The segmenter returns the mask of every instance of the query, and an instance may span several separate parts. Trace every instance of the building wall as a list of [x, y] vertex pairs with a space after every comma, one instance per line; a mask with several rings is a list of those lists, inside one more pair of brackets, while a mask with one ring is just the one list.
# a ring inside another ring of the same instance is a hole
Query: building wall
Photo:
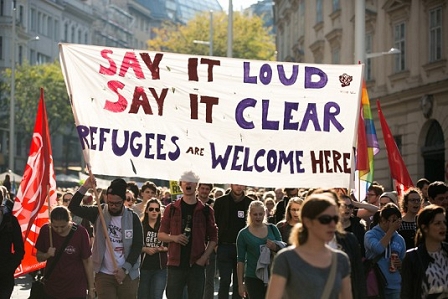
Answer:
[[[432, 178], [447, 181], [448, 157], [448, 70], [447, 66], [448, 48], [448, 2], [441, 0], [409, 0], [405, 1], [383, 0], [366, 0], [366, 52], [375, 53], [388, 51], [391, 47], [400, 47], [395, 38], [398, 24], [404, 24], [404, 29], [402, 53], [371, 58], [366, 60], [366, 79], [374, 120], [381, 149], [379, 154], [375, 157], [375, 179], [388, 188], [393, 188], [384, 142], [376, 107], [376, 100], [380, 101], [383, 113], [395, 138], [401, 141], [399, 148], [414, 183], [421, 177], [434, 175], [432, 168], [443, 168], [444, 172]], [[355, 1], [339, 1], [339, 9], [333, 9], [333, 1], [275, 0], [274, 12], [277, 35], [276, 43], [279, 61], [292, 61], [296, 62], [350, 64], [354, 63], [355, 39]], [[434, 13], [434, 9], [439, 9], [440, 17], [441, 44], [439, 57], [431, 60], [430, 51], [430, 16]], [[432, 134], [428, 131], [434, 123], [439, 125], [444, 135], [439, 135], [439, 144], [430, 146], [426, 144]], [[423, 157], [424, 153], [442, 153], [442, 158], [434, 165]], [[322, 22], [317, 21], [318, 2], [322, 2]], [[402, 70], [397, 68], [402, 57], [404, 62]], [[432, 103], [432, 113], [427, 113], [427, 109]], [[294, 22], [294, 18], [299, 18], [298, 22]]]

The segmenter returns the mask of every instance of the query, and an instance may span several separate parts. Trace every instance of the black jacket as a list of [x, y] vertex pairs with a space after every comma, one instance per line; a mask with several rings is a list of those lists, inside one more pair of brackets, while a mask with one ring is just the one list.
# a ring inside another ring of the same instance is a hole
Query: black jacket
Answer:
[[17, 218], [10, 213], [3, 216], [3, 220], [0, 226], [0, 276], [7, 275], [5, 276], [13, 275], [16, 269], [20, 264], [24, 256], [24, 244], [21, 229], [19, 224]]
[[[422, 282], [425, 282], [427, 284], [426, 270], [431, 262], [434, 262], [434, 260], [428, 253], [426, 247], [424, 243], [421, 243], [418, 247], [408, 250], [402, 264], [402, 269], [401, 273], [402, 277], [401, 298], [404, 299], [422, 299]], [[448, 243], [442, 242], [442, 249], [448, 253]]]
[[340, 249], [346, 253], [350, 259], [351, 273], [350, 272], [352, 289], [353, 299], [366, 299], [367, 297], [366, 279], [365, 277], [361, 253], [359, 249], [359, 244], [357, 239], [353, 233], [348, 232], [343, 234], [336, 232], [336, 242], [340, 245]]

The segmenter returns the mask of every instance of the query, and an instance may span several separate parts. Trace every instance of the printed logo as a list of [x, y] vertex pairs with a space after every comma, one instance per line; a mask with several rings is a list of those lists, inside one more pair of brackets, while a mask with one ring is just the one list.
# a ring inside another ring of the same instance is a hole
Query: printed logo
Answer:
[[238, 211], [238, 218], [245, 218], [245, 214], [244, 211]]
[[353, 79], [353, 77], [345, 73], [343, 73], [343, 74], [339, 76], [339, 80], [341, 84], [342, 88], [343, 87], [349, 86]]
[[133, 230], [125, 230], [125, 239], [132, 239], [133, 237]]

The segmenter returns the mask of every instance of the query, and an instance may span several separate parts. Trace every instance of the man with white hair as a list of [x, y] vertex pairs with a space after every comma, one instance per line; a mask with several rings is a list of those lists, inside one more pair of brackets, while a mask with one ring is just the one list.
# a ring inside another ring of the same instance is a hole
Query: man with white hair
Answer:
[[[188, 294], [188, 298], [203, 298], [205, 279], [205, 266], [209, 258], [217, 243], [217, 228], [215, 224], [214, 212], [212, 208], [196, 198], [196, 191], [199, 178], [193, 171], [187, 171], [180, 177], [180, 188], [182, 189], [183, 195], [181, 199], [167, 205], [163, 215], [158, 235], [160, 241], [169, 243], [168, 248], [168, 273], [166, 289], [166, 295], [168, 299], [177, 299], [182, 298], [184, 287], [187, 286]], [[205, 244], [204, 240], [208, 240], [207, 245]]]

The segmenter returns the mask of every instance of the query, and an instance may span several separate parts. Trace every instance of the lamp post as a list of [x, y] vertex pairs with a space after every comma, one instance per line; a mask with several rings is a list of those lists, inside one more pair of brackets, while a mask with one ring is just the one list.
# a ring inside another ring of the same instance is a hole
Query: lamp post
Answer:
[[9, 148], [9, 170], [14, 171], [14, 147], [15, 119], [15, 73], [16, 37], [16, 12], [15, 1], [12, 1], [12, 26], [11, 49], [11, 78], [10, 111], [10, 115]]
[[227, 57], [233, 57], [233, 5], [232, 0], [229, 0], [228, 23], [228, 31], [227, 50]]
[[213, 56], [213, 12], [214, 11], [210, 10], [210, 14], [209, 37], [209, 41], [195, 40], [193, 40], [193, 43], [197, 44], [208, 45], [209, 47], [209, 56]]
[[372, 53], [367, 53], [366, 55], [366, 59], [377, 57], [383, 56], [384, 55], [395, 54], [399, 54], [402, 52], [398, 49], [396, 48], [392, 48], [388, 51]]

